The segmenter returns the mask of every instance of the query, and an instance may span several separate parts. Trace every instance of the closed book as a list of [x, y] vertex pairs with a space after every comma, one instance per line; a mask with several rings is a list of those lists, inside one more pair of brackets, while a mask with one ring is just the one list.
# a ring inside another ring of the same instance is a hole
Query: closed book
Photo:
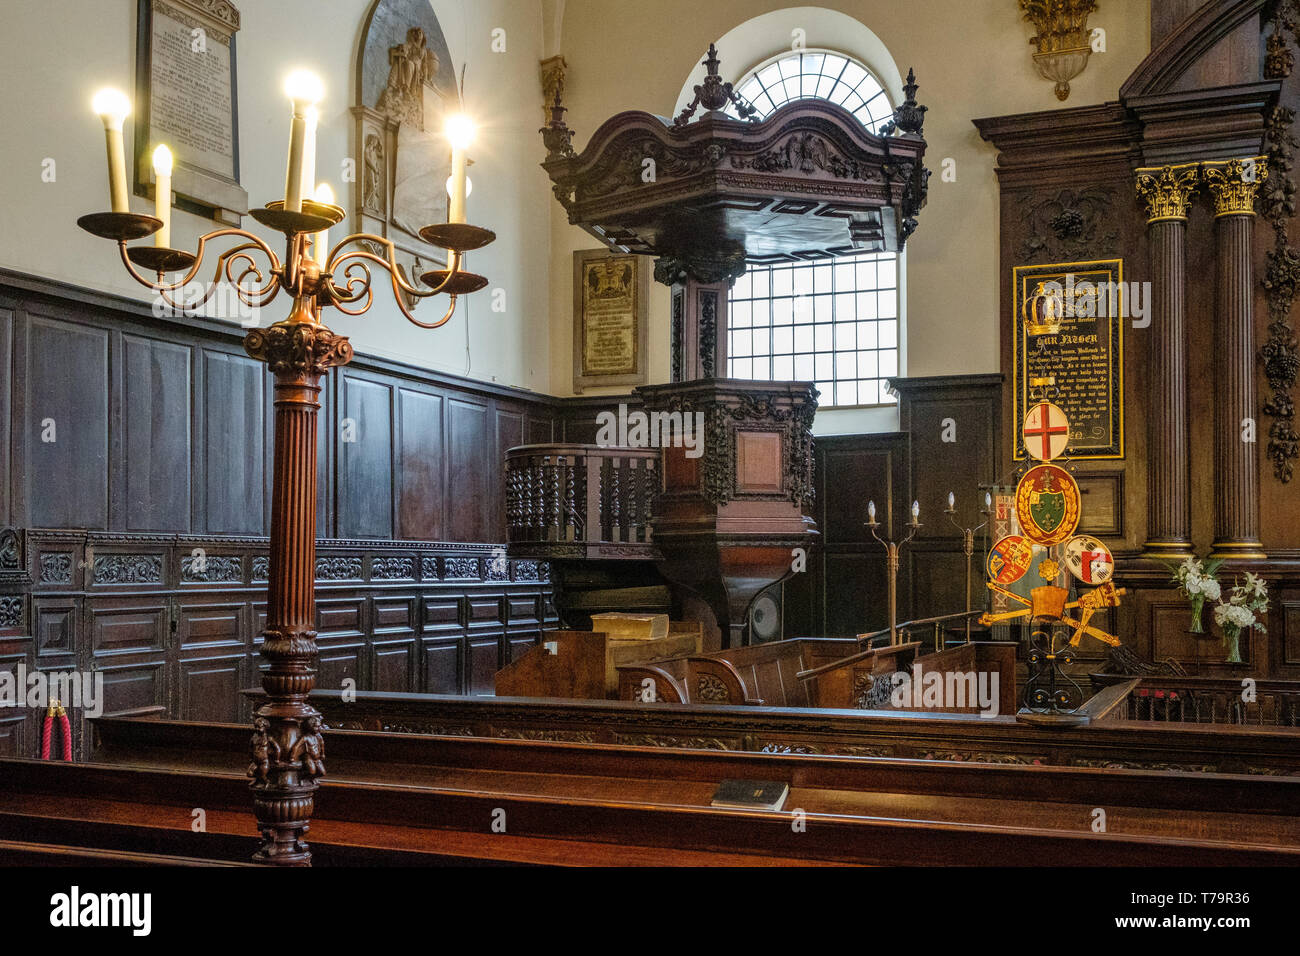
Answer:
[[776, 810], [782, 809], [789, 792], [789, 784], [782, 782], [742, 780], [724, 780], [719, 785], [712, 799], [711, 806], [721, 808]]

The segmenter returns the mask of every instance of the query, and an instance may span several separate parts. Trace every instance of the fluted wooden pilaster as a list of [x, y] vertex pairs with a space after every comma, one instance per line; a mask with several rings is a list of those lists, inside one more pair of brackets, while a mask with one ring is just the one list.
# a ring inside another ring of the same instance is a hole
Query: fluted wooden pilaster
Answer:
[[1219, 164], [1206, 164], [1206, 180], [1216, 202], [1216, 274], [1217, 280], [1214, 381], [1215, 409], [1215, 534], [1211, 553], [1216, 557], [1252, 559], [1266, 557], [1259, 540], [1259, 486], [1255, 419], [1257, 404], [1253, 318], [1254, 275], [1252, 254], [1255, 192], [1268, 173], [1263, 156], [1255, 160], [1233, 160]]
[[1180, 558], [1191, 553], [1185, 298], [1186, 290], [1186, 218], [1191, 195], [1199, 179], [1196, 166], [1138, 169], [1138, 193], [1147, 203], [1153, 293], [1151, 338], [1147, 353], [1151, 374], [1148, 386], [1147, 416], [1148, 526], [1144, 551], [1147, 556], [1161, 559]]

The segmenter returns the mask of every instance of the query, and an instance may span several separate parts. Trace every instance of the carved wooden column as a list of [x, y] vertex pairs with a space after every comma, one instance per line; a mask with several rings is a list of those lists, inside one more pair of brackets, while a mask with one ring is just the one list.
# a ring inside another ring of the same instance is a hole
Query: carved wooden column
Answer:
[[1267, 175], [1266, 156], [1203, 164], [1204, 177], [1215, 203], [1217, 263], [1217, 289], [1215, 367], [1215, 535], [1211, 553], [1216, 557], [1258, 559], [1266, 557], [1259, 540], [1259, 486], [1255, 420], [1257, 403], [1253, 322], [1254, 277], [1252, 256], [1255, 195]]
[[318, 310], [312, 297], [297, 297], [289, 318], [268, 328], [250, 331], [243, 342], [248, 355], [266, 362], [275, 379], [274, 463], [267, 621], [261, 653], [270, 665], [261, 682], [269, 700], [256, 711], [250, 767], [256, 816], [264, 842], [254, 859], [276, 865], [309, 865], [312, 855], [302, 838], [308, 829], [318, 778], [324, 774], [322, 726], [319, 713], [306, 702], [315, 680], [311, 663], [316, 650], [314, 585], [316, 529], [317, 421], [321, 377], [330, 367], [346, 365], [353, 355], [349, 341], [319, 324]]
[[729, 293], [734, 282], [745, 270], [744, 249], [737, 249], [731, 255], [715, 253], [707, 256], [662, 257], [655, 261], [655, 279], [671, 287], [671, 381], [676, 382], [727, 377], [727, 338]]
[[1148, 395], [1148, 526], [1144, 554], [1151, 558], [1177, 559], [1191, 554], [1186, 338], [1185, 319], [1186, 263], [1185, 243], [1187, 215], [1191, 197], [1199, 181], [1198, 164], [1137, 169], [1137, 193], [1147, 206], [1153, 289], [1153, 319], [1148, 357], [1151, 372]]

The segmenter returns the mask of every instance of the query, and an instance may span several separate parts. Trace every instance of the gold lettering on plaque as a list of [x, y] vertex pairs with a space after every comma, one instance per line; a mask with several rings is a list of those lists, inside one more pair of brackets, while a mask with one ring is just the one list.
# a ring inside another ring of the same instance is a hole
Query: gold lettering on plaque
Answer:
[[[1121, 259], [1014, 267], [1013, 272], [1015, 371], [1013, 420], [1019, 422], [1036, 401], [1047, 400], [1061, 407], [1070, 422], [1069, 457], [1080, 458], [1124, 458], [1123, 375], [1123, 316], [1126, 308]], [[1049, 330], [1036, 320], [1032, 305], [1046, 290], [1054, 296], [1059, 314]], [[1026, 457], [1022, 439], [1016, 438], [1015, 457], [1019, 460]]]
[[584, 262], [582, 276], [582, 375], [611, 375], [632, 374], [637, 371], [637, 315], [636, 262], [633, 256], [620, 256]]

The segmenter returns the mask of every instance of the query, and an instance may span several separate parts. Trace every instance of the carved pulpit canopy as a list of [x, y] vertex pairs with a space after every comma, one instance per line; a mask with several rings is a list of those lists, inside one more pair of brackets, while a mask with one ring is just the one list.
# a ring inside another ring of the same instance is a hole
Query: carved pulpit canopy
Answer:
[[[707, 282], [721, 274], [741, 275], [745, 262], [772, 263], [863, 252], [897, 251], [916, 227], [916, 217], [925, 202], [929, 171], [924, 168], [923, 107], [916, 106], [914, 77], [909, 73], [906, 103], [898, 109], [886, 135], [875, 135], [845, 108], [824, 100], [806, 99], [789, 102], [762, 120], [734, 118], [721, 110], [738, 99], [716, 76], [716, 56], [711, 48], [708, 76], [691, 107], [706, 108], [695, 120], [690, 106], [675, 122], [641, 111], [621, 112], [600, 125], [583, 151], [576, 153], [557, 98], [550, 123], [541, 131], [549, 153], [543, 165], [570, 220], [608, 245], [630, 252], [652, 255]], [[742, 100], [735, 105], [743, 117], [752, 112]]]

